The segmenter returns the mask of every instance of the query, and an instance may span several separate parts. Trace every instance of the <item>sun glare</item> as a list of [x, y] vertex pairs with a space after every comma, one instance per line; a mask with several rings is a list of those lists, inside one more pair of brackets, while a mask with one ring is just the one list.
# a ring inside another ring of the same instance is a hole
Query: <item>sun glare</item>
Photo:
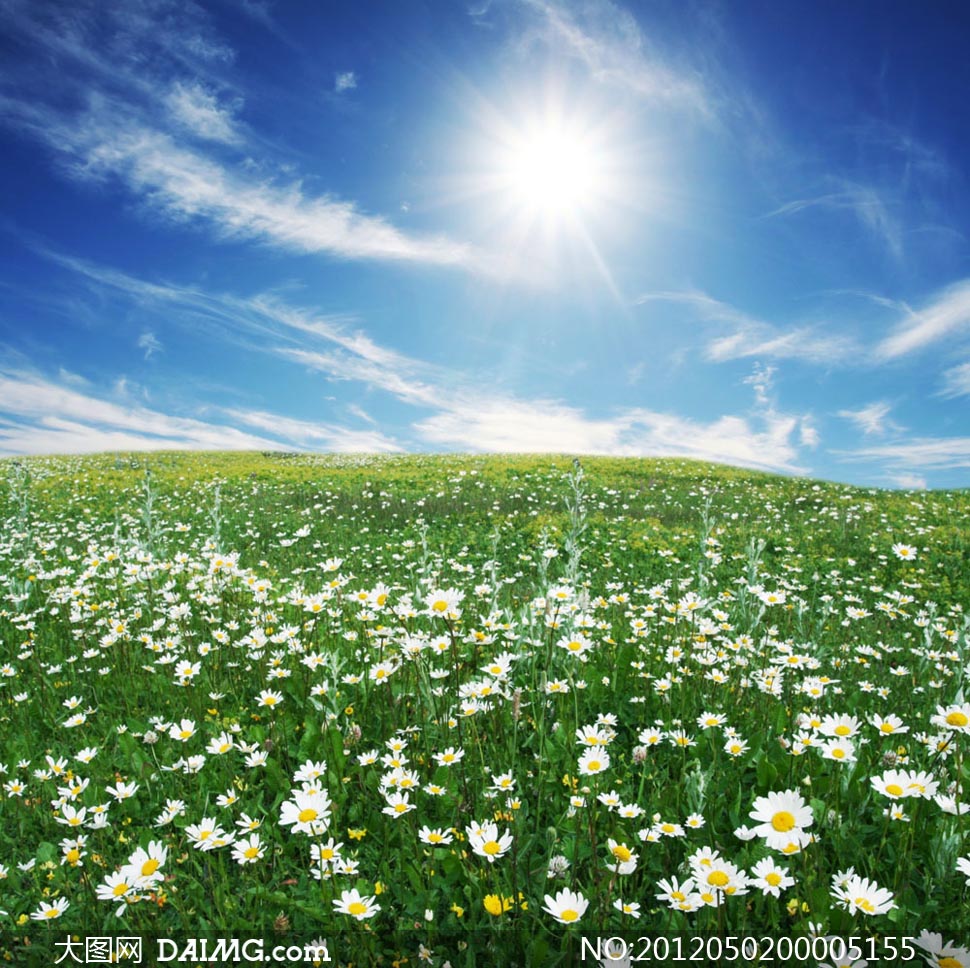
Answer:
[[559, 123], [542, 123], [530, 127], [515, 136], [506, 147], [501, 164], [500, 179], [515, 203], [536, 215], [547, 217], [557, 217], [578, 214], [590, 207], [605, 189], [605, 165], [590, 138], [582, 130]]
[[597, 274], [615, 289], [600, 248], [620, 236], [628, 224], [624, 217], [636, 204], [643, 177], [643, 153], [635, 151], [624, 114], [603, 104], [594, 104], [579, 95], [568, 97], [559, 89], [540, 97], [519, 99], [518, 104], [492, 105], [482, 112], [478, 136], [468, 144], [474, 160], [464, 177], [462, 195], [474, 203], [475, 217], [513, 273], [527, 272], [529, 278], [556, 278], [568, 273], [578, 276]]

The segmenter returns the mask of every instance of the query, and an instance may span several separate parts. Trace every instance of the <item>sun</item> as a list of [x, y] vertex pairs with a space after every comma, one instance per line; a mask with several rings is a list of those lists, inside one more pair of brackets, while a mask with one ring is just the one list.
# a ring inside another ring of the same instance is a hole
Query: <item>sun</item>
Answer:
[[632, 212], [639, 211], [648, 152], [643, 150], [634, 122], [622, 108], [598, 101], [582, 91], [567, 91], [564, 83], [550, 84], [549, 91], [524, 93], [497, 102], [481, 98], [478, 111], [468, 112], [475, 129], [463, 144], [462, 172], [452, 184], [452, 198], [463, 205], [470, 225], [495, 259], [496, 273], [534, 281], [599, 276], [616, 291], [604, 252], [629, 232]]
[[556, 119], [533, 122], [515, 133], [503, 147], [498, 163], [498, 183], [510, 202], [532, 216], [547, 220], [557, 220], [581, 216], [591, 210], [604, 195], [607, 187], [607, 162], [592, 133], [577, 123]]

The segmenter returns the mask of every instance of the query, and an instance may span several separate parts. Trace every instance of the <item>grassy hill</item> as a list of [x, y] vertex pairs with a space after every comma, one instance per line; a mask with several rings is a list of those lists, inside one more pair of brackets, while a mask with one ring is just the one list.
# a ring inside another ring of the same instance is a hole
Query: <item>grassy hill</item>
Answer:
[[959, 811], [970, 799], [967, 617], [970, 598], [970, 493], [869, 490], [686, 461], [532, 456], [356, 456], [224, 453], [164, 453], [0, 461], [0, 908], [0, 950], [16, 959], [71, 932], [161, 935], [256, 931], [295, 944], [322, 937], [371, 964], [429, 951], [432, 964], [523, 956], [533, 965], [570, 961], [596, 936], [668, 935], [865, 936], [869, 963], [887, 959], [886, 938], [932, 931], [969, 938], [970, 818]]

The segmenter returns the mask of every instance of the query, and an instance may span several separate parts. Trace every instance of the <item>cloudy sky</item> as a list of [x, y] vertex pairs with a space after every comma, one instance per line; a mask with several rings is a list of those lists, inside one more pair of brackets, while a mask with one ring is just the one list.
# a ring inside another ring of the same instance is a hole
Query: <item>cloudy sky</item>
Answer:
[[949, 486], [970, 484], [970, 116], [967, 112], [969, 11], [961, 3], [644, 0], [626, 6], [604, 0], [458, 0], [313, 4], [271, 0], [0, 0], [0, 455], [139, 448], [236, 448], [356, 451], [527, 451], [684, 456], [878, 486]]

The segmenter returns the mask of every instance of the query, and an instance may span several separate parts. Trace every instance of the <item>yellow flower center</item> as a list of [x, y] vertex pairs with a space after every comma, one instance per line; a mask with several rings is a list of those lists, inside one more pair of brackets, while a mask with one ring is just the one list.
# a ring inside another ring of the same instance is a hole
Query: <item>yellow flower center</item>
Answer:
[[884, 722], [880, 726], [880, 730], [885, 733], [892, 733], [895, 728], [892, 723]]
[[795, 827], [796, 823], [795, 817], [788, 811], [777, 811], [771, 819], [771, 826], [778, 832], [787, 832], [791, 830]]
[[396, 803], [394, 807], [395, 812], [399, 814], [407, 811], [409, 805], [405, 803]]
[[484, 843], [482, 849], [484, 853], [493, 856], [501, 853], [501, 845], [496, 841], [492, 840]]
[[130, 889], [128, 883], [122, 882], [115, 885], [113, 889], [113, 895], [116, 897], [120, 897], [125, 895]]
[[443, 613], [447, 610], [448, 606], [447, 602], [444, 600], [436, 600], [432, 606], [432, 610], [439, 613]]
[[601, 767], [601, 762], [598, 760], [590, 760], [587, 765], [590, 772], [598, 771]]
[[843, 724], [839, 724], [834, 730], [835, 734], [842, 737], [847, 736], [851, 733], [851, 729], [847, 726]]
[[941, 957], [938, 962], [938, 968], [964, 968], [963, 963], [957, 959], [949, 957]]
[[76, 865], [80, 859], [80, 851], [76, 848], [71, 848], [66, 855], [67, 862], [72, 865]]
[[365, 914], [367, 911], [367, 907], [363, 902], [355, 901], [348, 905], [348, 913], [355, 916], [359, 916]]
[[707, 882], [712, 886], [722, 888], [729, 883], [729, 876], [724, 872], [720, 870], [715, 870], [710, 873], [707, 878]]
[[946, 723], [951, 726], [958, 727], [965, 727], [970, 723], [970, 719], [966, 714], [959, 710], [955, 710], [947, 715], [946, 719]]
[[630, 860], [632, 856], [632, 852], [624, 845], [618, 845], [612, 848], [612, 855], [622, 862], [626, 862]]
[[770, 871], [765, 877], [766, 882], [773, 887], [777, 887], [781, 883], [782, 879], [781, 875], [774, 871]]
[[855, 900], [855, 905], [870, 914], [874, 913], [875, 907], [869, 899], [864, 897], [860, 897]]
[[904, 794], [904, 790], [900, 785], [893, 783], [886, 785], [885, 792], [892, 797], [902, 797]]
[[560, 920], [567, 922], [572, 922], [578, 920], [579, 914], [575, 909], [565, 909], [559, 914]]
[[141, 870], [142, 877], [152, 876], [160, 865], [159, 859], [151, 858], [143, 864]]
[[840, 759], [844, 758], [846, 754], [844, 749], [836, 747], [832, 750], [831, 754], [834, 759]]
[[304, 808], [298, 815], [298, 821], [301, 823], [308, 823], [314, 821], [318, 816], [318, 812], [312, 808]]
[[681, 902], [686, 900], [686, 896], [682, 892], [678, 891], [673, 891], [670, 896], [673, 899]]
[[247, 859], [251, 860], [257, 858], [259, 854], [259, 848], [254, 846], [250, 846], [244, 851], [244, 855]]

